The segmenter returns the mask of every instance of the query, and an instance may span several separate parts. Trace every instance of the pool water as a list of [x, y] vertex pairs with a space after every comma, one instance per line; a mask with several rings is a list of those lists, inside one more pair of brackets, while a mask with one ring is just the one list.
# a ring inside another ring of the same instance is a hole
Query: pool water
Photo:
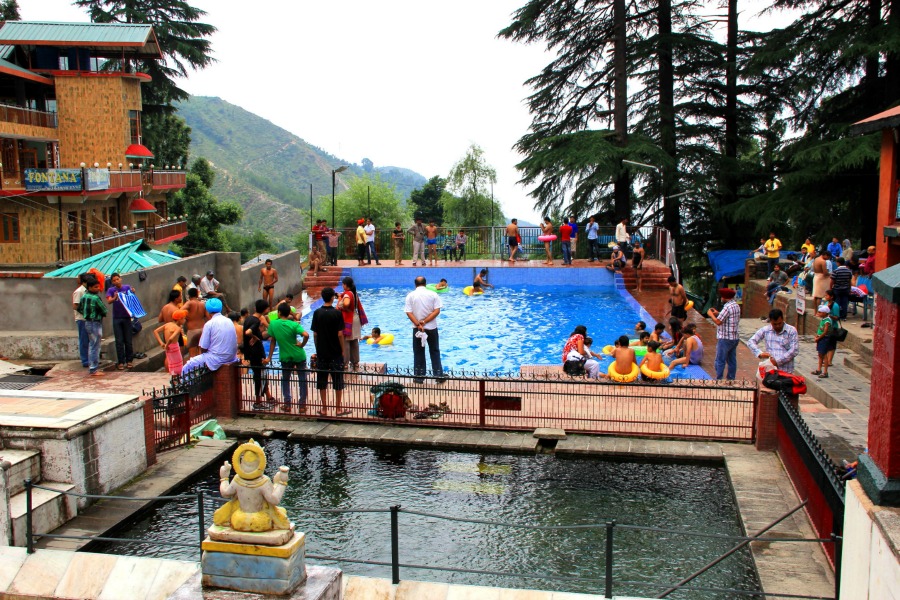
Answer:
[[[270, 477], [281, 463], [290, 466], [290, 481], [283, 504], [299, 530], [307, 533], [307, 553], [329, 557], [390, 562], [390, 522], [388, 513], [313, 513], [294, 508], [384, 509], [399, 504], [405, 509], [459, 518], [545, 526], [601, 524], [606, 521], [711, 534], [742, 535], [737, 510], [724, 467], [711, 465], [623, 462], [538, 455], [499, 455], [389, 447], [325, 446], [273, 440], [266, 443]], [[409, 564], [599, 579], [604, 577], [605, 529], [529, 530], [403, 514], [399, 517], [400, 562]], [[615, 595], [654, 596], [661, 588], [623, 581], [675, 583], [731, 548], [735, 541], [619, 528], [614, 535]], [[115, 536], [196, 544], [198, 533], [196, 503], [161, 504], [140, 521]], [[603, 582], [582, 582], [401, 568], [401, 578], [477, 585], [600, 593]], [[744, 549], [692, 582], [694, 586], [759, 590], [752, 556]], [[103, 545], [99, 551], [198, 560], [197, 548], [173, 548], [131, 543]], [[350, 574], [390, 578], [390, 567], [309, 559], [312, 564], [336, 564]], [[218, 469], [209, 471], [183, 491], [204, 491], [218, 498]], [[681, 592], [669, 597], [725, 600], [727, 593]], [[206, 523], [211, 524], [213, 502], [207, 502]]]
[[[537, 287], [511, 285], [488, 290], [481, 296], [465, 296], [457, 285], [441, 295], [443, 306], [438, 320], [442, 363], [445, 370], [460, 370], [492, 373], [515, 372], [523, 365], [559, 365], [562, 361], [562, 348], [576, 326], [583, 323], [593, 341], [593, 351], [599, 354], [605, 345], [613, 344], [620, 335], [635, 337], [634, 326], [642, 318], [634, 302], [628, 303], [621, 293], [608, 287], [594, 289], [572, 286]], [[374, 327], [395, 335], [394, 343], [386, 346], [360, 344], [361, 362], [386, 364], [390, 367], [412, 368], [413, 362], [411, 325], [404, 311], [404, 300], [410, 289], [390, 286], [376, 287], [367, 286], [358, 290], [370, 323], [362, 329], [366, 335]], [[674, 371], [672, 378], [709, 378], [701, 367], [692, 366]], [[612, 359], [603, 356], [600, 371], [605, 372]], [[307, 314], [302, 321], [309, 327], [311, 315]]]

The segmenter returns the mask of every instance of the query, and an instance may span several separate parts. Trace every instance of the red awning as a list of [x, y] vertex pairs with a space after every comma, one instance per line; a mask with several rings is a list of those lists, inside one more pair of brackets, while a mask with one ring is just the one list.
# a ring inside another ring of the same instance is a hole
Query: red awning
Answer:
[[137, 198], [133, 200], [128, 210], [133, 213], [147, 213], [156, 212], [156, 208], [146, 200], [142, 198]]
[[144, 146], [140, 144], [132, 144], [126, 149], [125, 154], [126, 158], [136, 158], [141, 159], [150, 158], [154, 158], [153, 153], [149, 149]]

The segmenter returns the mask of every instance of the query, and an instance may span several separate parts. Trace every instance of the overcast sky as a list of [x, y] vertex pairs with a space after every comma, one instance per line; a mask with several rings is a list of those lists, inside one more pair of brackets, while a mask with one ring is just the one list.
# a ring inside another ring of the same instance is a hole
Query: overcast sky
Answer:
[[[340, 158], [357, 164], [367, 157], [378, 166], [401, 166], [426, 176], [446, 175], [473, 142], [481, 146], [498, 175], [494, 193], [507, 216], [537, 222], [538, 216], [514, 166], [522, 158], [511, 148], [527, 130], [531, 119], [523, 101], [530, 91], [523, 83], [551, 60], [542, 48], [496, 39], [497, 32], [510, 23], [510, 16], [526, 0], [406, 0], [322, 2], [307, 0], [193, 0], [191, 4], [208, 12], [203, 21], [219, 28], [212, 38], [214, 55], [218, 62], [180, 82], [193, 95], [216, 96], [263, 117]], [[87, 15], [67, 0], [19, 0], [23, 21], [87, 21]], [[741, 26], [750, 28], [749, 19], [742, 18]]]

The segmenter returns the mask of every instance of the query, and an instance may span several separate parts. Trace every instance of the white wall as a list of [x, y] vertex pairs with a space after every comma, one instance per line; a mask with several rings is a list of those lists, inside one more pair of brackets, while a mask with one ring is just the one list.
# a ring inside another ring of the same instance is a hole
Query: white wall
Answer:
[[900, 509], [873, 505], [858, 482], [854, 480], [847, 484], [845, 497], [844, 534], [841, 575], [840, 598], [859, 600], [882, 600], [900, 597], [900, 561], [896, 549], [900, 550]]

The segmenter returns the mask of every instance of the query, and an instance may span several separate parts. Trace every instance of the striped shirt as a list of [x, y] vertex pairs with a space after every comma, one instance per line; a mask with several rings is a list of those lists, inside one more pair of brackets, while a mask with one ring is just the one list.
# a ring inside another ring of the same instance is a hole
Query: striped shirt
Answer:
[[758, 330], [747, 342], [748, 347], [758, 358], [763, 352], [757, 347], [760, 341], [765, 341], [766, 351], [775, 361], [777, 367], [781, 370], [792, 373], [794, 369], [794, 359], [799, 353], [799, 347], [798, 336], [796, 328], [788, 324], [784, 324], [781, 333], [775, 332], [771, 325], [767, 325]]
[[845, 265], [839, 265], [831, 274], [832, 288], [837, 291], [849, 291], [851, 287], [852, 271]]
[[83, 316], [86, 321], [100, 321], [107, 315], [107, 308], [101, 297], [89, 291], [83, 295], [79, 304], [79, 311]]
[[723, 323], [716, 328], [717, 339], [730, 340], [735, 340], [739, 339], [739, 324], [741, 313], [740, 306], [733, 300], [728, 300], [717, 317]]

